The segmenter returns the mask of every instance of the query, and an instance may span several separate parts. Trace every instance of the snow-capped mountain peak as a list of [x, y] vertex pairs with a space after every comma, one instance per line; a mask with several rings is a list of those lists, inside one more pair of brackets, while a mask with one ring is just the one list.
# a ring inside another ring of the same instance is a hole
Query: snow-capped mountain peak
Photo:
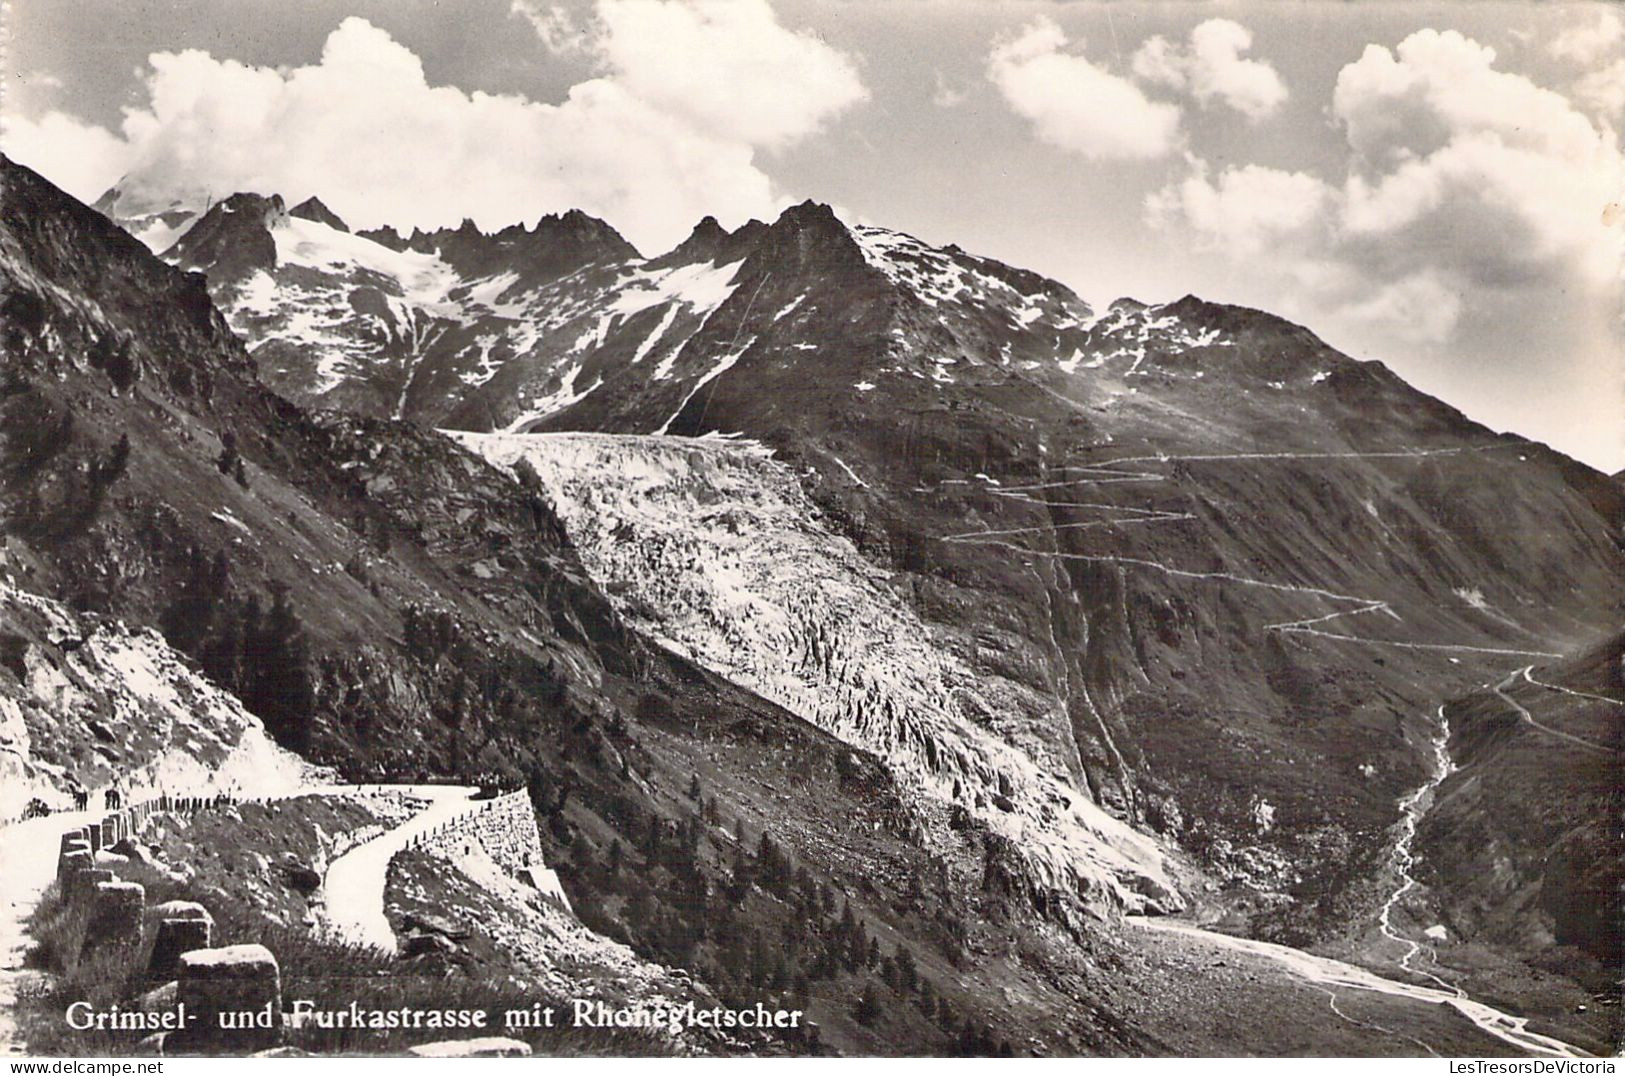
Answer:
[[[957, 408], [992, 385], [1023, 383], [1074, 401], [1078, 407], [1123, 410], [1144, 387], [1182, 382], [1200, 387], [1215, 369], [1260, 391], [1312, 389], [1346, 362], [1294, 327], [1279, 329], [1271, 318], [1188, 299], [1170, 305], [1121, 300], [1098, 312], [1062, 283], [953, 247], [867, 224], [848, 225], [829, 206], [809, 201], [786, 208], [771, 224], [755, 220], [731, 231], [704, 217], [679, 246], [645, 259], [608, 224], [575, 210], [487, 233], [465, 220], [457, 229], [353, 231], [317, 197], [287, 211], [281, 198], [239, 194], [213, 205], [165, 252], [173, 263], [203, 271], [216, 301], [249, 344], [267, 381], [296, 400], [477, 430], [598, 428], [605, 425], [666, 434], [719, 430], [710, 401], [747, 381], [759, 395], [772, 384], [798, 409]], [[1248, 332], [1297, 333], [1322, 357], [1301, 372], [1298, 362], [1249, 351], [1245, 357], [1237, 342]]]

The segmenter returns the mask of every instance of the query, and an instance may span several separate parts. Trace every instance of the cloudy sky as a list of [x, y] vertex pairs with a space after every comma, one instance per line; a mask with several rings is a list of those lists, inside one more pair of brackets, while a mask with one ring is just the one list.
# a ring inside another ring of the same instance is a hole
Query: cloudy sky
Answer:
[[157, 0], [5, 0], [0, 147], [87, 201], [120, 179], [131, 197], [159, 204], [245, 190], [320, 197], [354, 225], [499, 225], [577, 206], [608, 219], [648, 254], [672, 246], [706, 212], [732, 226], [812, 196], [846, 215], [1052, 274], [1097, 303], [1127, 294], [1153, 302], [1194, 294], [1271, 309], [1303, 323], [1353, 356], [1378, 359], [1487, 424], [1532, 435], [1609, 472], [1625, 467], [1621, 302], [1625, 241], [1625, 11], [1600, 4], [1451, 3], [1054, 3], [989, 0]]

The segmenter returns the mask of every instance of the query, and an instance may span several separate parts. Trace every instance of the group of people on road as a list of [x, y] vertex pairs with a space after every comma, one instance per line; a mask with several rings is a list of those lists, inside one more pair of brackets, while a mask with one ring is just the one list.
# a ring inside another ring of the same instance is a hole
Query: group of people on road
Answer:
[[[103, 807], [110, 810], [119, 809], [123, 804], [123, 792], [116, 783], [103, 791]], [[90, 793], [76, 782], [71, 785], [71, 794], [75, 810], [81, 811], [88, 809]]]
[[[23, 820], [47, 816], [57, 812], [41, 797], [33, 797], [28, 801], [21, 816]], [[85, 811], [89, 808], [91, 793], [76, 782], [70, 786], [69, 793], [74, 811]], [[116, 784], [103, 791], [103, 808], [110, 810], [117, 810], [123, 806], [124, 796], [123, 792]]]

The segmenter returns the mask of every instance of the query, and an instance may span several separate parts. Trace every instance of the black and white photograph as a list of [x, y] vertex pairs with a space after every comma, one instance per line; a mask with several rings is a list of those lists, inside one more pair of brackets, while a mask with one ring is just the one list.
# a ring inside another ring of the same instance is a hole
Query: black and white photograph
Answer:
[[[0, 1057], [11, 1071], [158, 1074], [189, 1059], [534, 1058], [1133, 1058], [1183, 1071], [1212, 1058], [1420, 1059], [1435, 1071], [1612, 1073], [1625, 1043], [1625, 5], [1515, 0], [0, 0]], [[50, 1069], [29, 1059], [117, 1060], [124, 1068]]]

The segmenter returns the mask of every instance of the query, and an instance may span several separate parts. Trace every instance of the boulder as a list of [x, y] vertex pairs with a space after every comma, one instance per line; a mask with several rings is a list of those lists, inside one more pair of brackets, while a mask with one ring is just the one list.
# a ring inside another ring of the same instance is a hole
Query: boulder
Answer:
[[143, 845], [127, 836], [121, 839], [108, 848], [108, 851], [129, 860], [144, 863], [152, 863], [152, 856], [149, 850]]
[[407, 933], [435, 934], [454, 940], [463, 940], [469, 937], [470, 931], [454, 921], [428, 913], [409, 913], [402, 916], [401, 931]]
[[178, 982], [169, 981], [138, 996], [132, 1006], [138, 1011], [160, 1013], [174, 1011], [178, 1001]]
[[147, 978], [159, 981], [170, 979], [177, 974], [181, 954], [209, 948], [212, 931], [212, 921], [207, 918], [167, 918], [159, 920], [147, 969]]
[[95, 888], [98, 884], [118, 880], [111, 869], [99, 867], [90, 867], [76, 872], [69, 877], [63, 891], [71, 904], [86, 901], [93, 895]]
[[[261, 944], [243, 944], [189, 951], [180, 955], [177, 967], [178, 997], [195, 1021], [186, 1034], [187, 1048], [250, 1051], [277, 1046], [282, 1026], [281, 1013], [280, 970], [274, 955]], [[232, 1025], [243, 1024], [248, 1026], [221, 1027], [223, 1015]]]
[[91, 897], [90, 911], [81, 952], [114, 947], [138, 948], [141, 941], [143, 912], [145, 905], [145, 889], [140, 884], [120, 881], [100, 881], [95, 884]]
[[213, 924], [212, 916], [204, 905], [195, 901], [181, 900], [169, 900], [149, 907], [149, 917], [156, 920], [173, 919], [198, 919]]
[[479, 1038], [430, 1042], [411, 1047], [408, 1051], [409, 1056], [431, 1058], [502, 1057], [529, 1057], [532, 1052], [529, 1044], [508, 1037], [492, 1036]]
[[428, 955], [451, 955], [459, 952], [461, 947], [451, 940], [439, 934], [414, 933], [399, 936], [400, 954], [405, 960]]
[[290, 858], [279, 867], [287, 884], [300, 894], [308, 896], [319, 890], [322, 884], [322, 875], [311, 866]]

